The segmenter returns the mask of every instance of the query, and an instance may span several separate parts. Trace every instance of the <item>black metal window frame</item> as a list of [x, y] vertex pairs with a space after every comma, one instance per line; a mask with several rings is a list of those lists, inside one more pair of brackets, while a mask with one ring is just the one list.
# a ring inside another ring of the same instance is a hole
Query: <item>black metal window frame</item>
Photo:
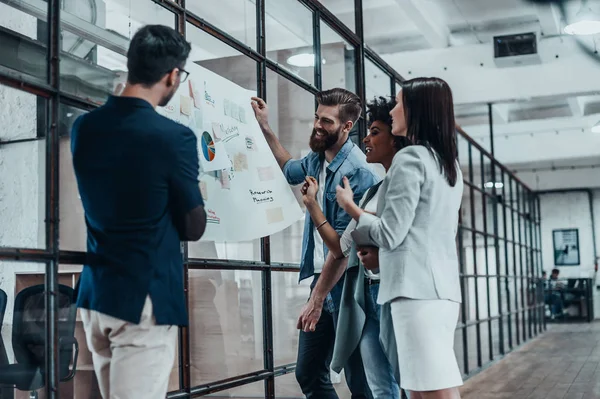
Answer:
[[[461, 283], [463, 290], [462, 318], [456, 331], [462, 330], [463, 354], [463, 373], [468, 376], [477, 372], [499, 356], [503, 355], [545, 329], [542, 304], [535, 300], [526, 304], [523, 281], [528, 288], [541, 275], [541, 248], [539, 198], [507, 169], [463, 131], [458, 129], [459, 135], [468, 142], [469, 177], [465, 176], [465, 189], [470, 193], [471, 221], [475, 221], [474, 192], [481, 192], [483, 200], [491, 199], [493, 226], [486, 225], [485, 204], [482, 230], [464, 225], [461, 219], [457, 241], [460, 255]], [[46, 247], [42, 249], [11, 247], [0, 247], [0, 260], [42, 262], [46, 265], [45, 276], [47, 309], [46, 350], [46, 398], [59, 399], [57, 313], [58, 264], [84, 264], [85, 253], [61, 250], [59, 244], [59, 141], [60, 105], [67, 105], [86, 110], [94, 109], [99, 105], [61, 90], [60, 82], [61, 14], [60, 0], [48, 0], [47, 77], [44, 81], [0, 65], [0, 83], [33, 94], [45, 100], [46, 176], [45, 221]], [[297, 0], [313, 14], [313, 46], [317, 61], [314, 68], [314, 84], [310, 84], [266, 57], [265, 0], [256, 0], [256, 49], [252, 48], [185, 8], [186, 0], [148, 0], [165, 8], [175, 14], [177, 29], [185, 35], [187, 22], [257, 62], [257, 94], [266, 99], [266, 83], [267, 69], [313, 94], [322, 88], [320, 24], [325, 23], [356, 50], [355, 64], [356, 92], [365, 104], [365, 57], [390, 78], [390, 96], [396, 95], [396, 85], [404, 79], [365, 43], [361, 0], [355, 0], [355, 31], [351, 30], [317, 0]], [[275, 398], [275, 378], [294, 371], [295, 364], [275, 365], [273, 354], [272, 272], [298, 272], [299, 265], [271, 262], [270, 237], [263, 237], [261, 241], [261, 261], [216, 260], [189, 258], [186, 244], [182, 245], [185, 262], [185, 292], [188, 296], [188, 270], [247, 270], [260, 271], [262, 276], [263, 344], [264, 365], [262, 370], [192, 387], [190, 372], [190, 329], [181, 327], [179, 338], [179, 390], [169, 393], [168, 398], [186, 398], [197, 397], [264, 380], [265, 398]], [[499, 309], [499, 316], [479, 318], [479, 278], [486, 278], [487, 305], [489, 311], [491, 278], [496, 278]], [[486, 255], [485, 273], [479, 273], [476, 255], [476, 236], [483, 237], [487, 254], [489, 241], [493, 243], [496, 271], [504, 267], [504, 274], [489, 275], [489, 259]], [[498, 189], [494, 186], [490, 193], [484, 189], [484, 159], [491, 163], [492, 181], [496, 180], [495, 172], [505, 183], [501, 194], [504, 199], [508, 190], [511, 199], [516, 198], [515, 204], [498, 201]], [[465, 298], [469, 280], [475, 278], [476, 318], [472, 321], [467, 316], [467, 302]], [[464, 250], [465, 236], [469, 232], [472, 237], [475, 274], [466, 274]], [[470, 326], [476, 329], [477, 359], [475, 368], [469, 365], [469, 330]], [[499, 333], [502, 338], [499, 352], [494, 354], [491, 331], [494, 320], [499, 320]], [[487, 324], [489, 333], [489, 353], [483, 361], [481, 330]], [[474, 182], [473, 152], [478, 152], [481, 163], [481, 182]], [[361, 143], [366, 133], [365, 120], [361, 119], [358, 135]], [[506, 221], [511, 218], [512, 240], [507, 239]], [[501, 305], [503, 296], [500, 287], [504, 290], [509, 309], [503, 311]], [[508, 344], [504, 345], [504, 320], [508, 321]], [[499, 231], [499, 219], [504, 221], [504, 231]], [[501, 247], [505, 248], [503, 260], [498, 252]], [[511, 260], [506, 249], [511, 246], [513, 250]], [[515, 235], [515, 219], [518, 227], [518, 241]], [[513, 326], [517, 334], [513, 341]]]

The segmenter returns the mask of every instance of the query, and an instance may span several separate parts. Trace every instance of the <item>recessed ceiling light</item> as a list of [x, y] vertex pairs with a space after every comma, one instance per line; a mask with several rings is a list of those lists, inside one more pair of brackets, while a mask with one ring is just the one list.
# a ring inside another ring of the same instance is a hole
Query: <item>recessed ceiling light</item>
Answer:
[[585, 6], [585, 2], [575, 16], [573, 21], [564, 28], [564, 32], [570, 35], [592, 35], [600, 33], [600, 18], [591, 8], [587, 6]]
[[600, 20], [583, 20], [568, 25], [564, 28], [564, 32], [570, 35], [592, 35], [600, 33]]

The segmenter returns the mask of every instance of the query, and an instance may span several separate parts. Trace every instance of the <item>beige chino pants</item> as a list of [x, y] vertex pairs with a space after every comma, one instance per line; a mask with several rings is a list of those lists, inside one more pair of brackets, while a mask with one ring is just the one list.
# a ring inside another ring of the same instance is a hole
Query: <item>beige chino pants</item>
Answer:
[[177, 342], [178, 330], [177, 326], [156, 325], [151, 300], [147, 296], [139, 325], [130, 323], [92, 310], [80, 309], [88, 347], [92, 353], [95, 372], [103, 399], [164, 399], [167, 393], [170, 374], [173, 367]]

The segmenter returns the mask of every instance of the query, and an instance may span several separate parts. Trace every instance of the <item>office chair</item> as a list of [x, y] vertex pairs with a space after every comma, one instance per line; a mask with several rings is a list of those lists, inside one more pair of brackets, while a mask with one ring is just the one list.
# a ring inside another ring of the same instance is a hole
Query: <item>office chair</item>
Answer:
[[[46, 370], [45, 354], [46, 338], [45, 326], [46, 320], [45, 297], [45, 285], [37, 285], [24, 289], [16, 295], [15, 301], [13, 321], [12, 342], [16, 364], [0, 365], [0, 385], [11, 386], [23, 391], [30, 391], [30, 399], [38, 399], [37, 390], [44, 387]], [[59, 285], [57, 298], [58, 304], [58, 330], [59, 346], [58, 351], [59, 377], [61, 382], [69, 381], [75, 374], [79, 348], [75, 338], [76, 308], [74, 301], [74, 290], [70, 287], [63, 285]], [[69, 370], [71, 362], [73, 362], [72, 370]]]

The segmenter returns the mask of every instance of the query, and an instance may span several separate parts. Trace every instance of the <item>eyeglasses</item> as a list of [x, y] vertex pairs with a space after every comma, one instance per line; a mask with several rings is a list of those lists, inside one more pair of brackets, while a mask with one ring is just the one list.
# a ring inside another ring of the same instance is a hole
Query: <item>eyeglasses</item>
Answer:
[[180, 81], [181, 83], [185, 82], [188, 78], [190, 74], [189, 72], [181, 68], [179, 69]]

